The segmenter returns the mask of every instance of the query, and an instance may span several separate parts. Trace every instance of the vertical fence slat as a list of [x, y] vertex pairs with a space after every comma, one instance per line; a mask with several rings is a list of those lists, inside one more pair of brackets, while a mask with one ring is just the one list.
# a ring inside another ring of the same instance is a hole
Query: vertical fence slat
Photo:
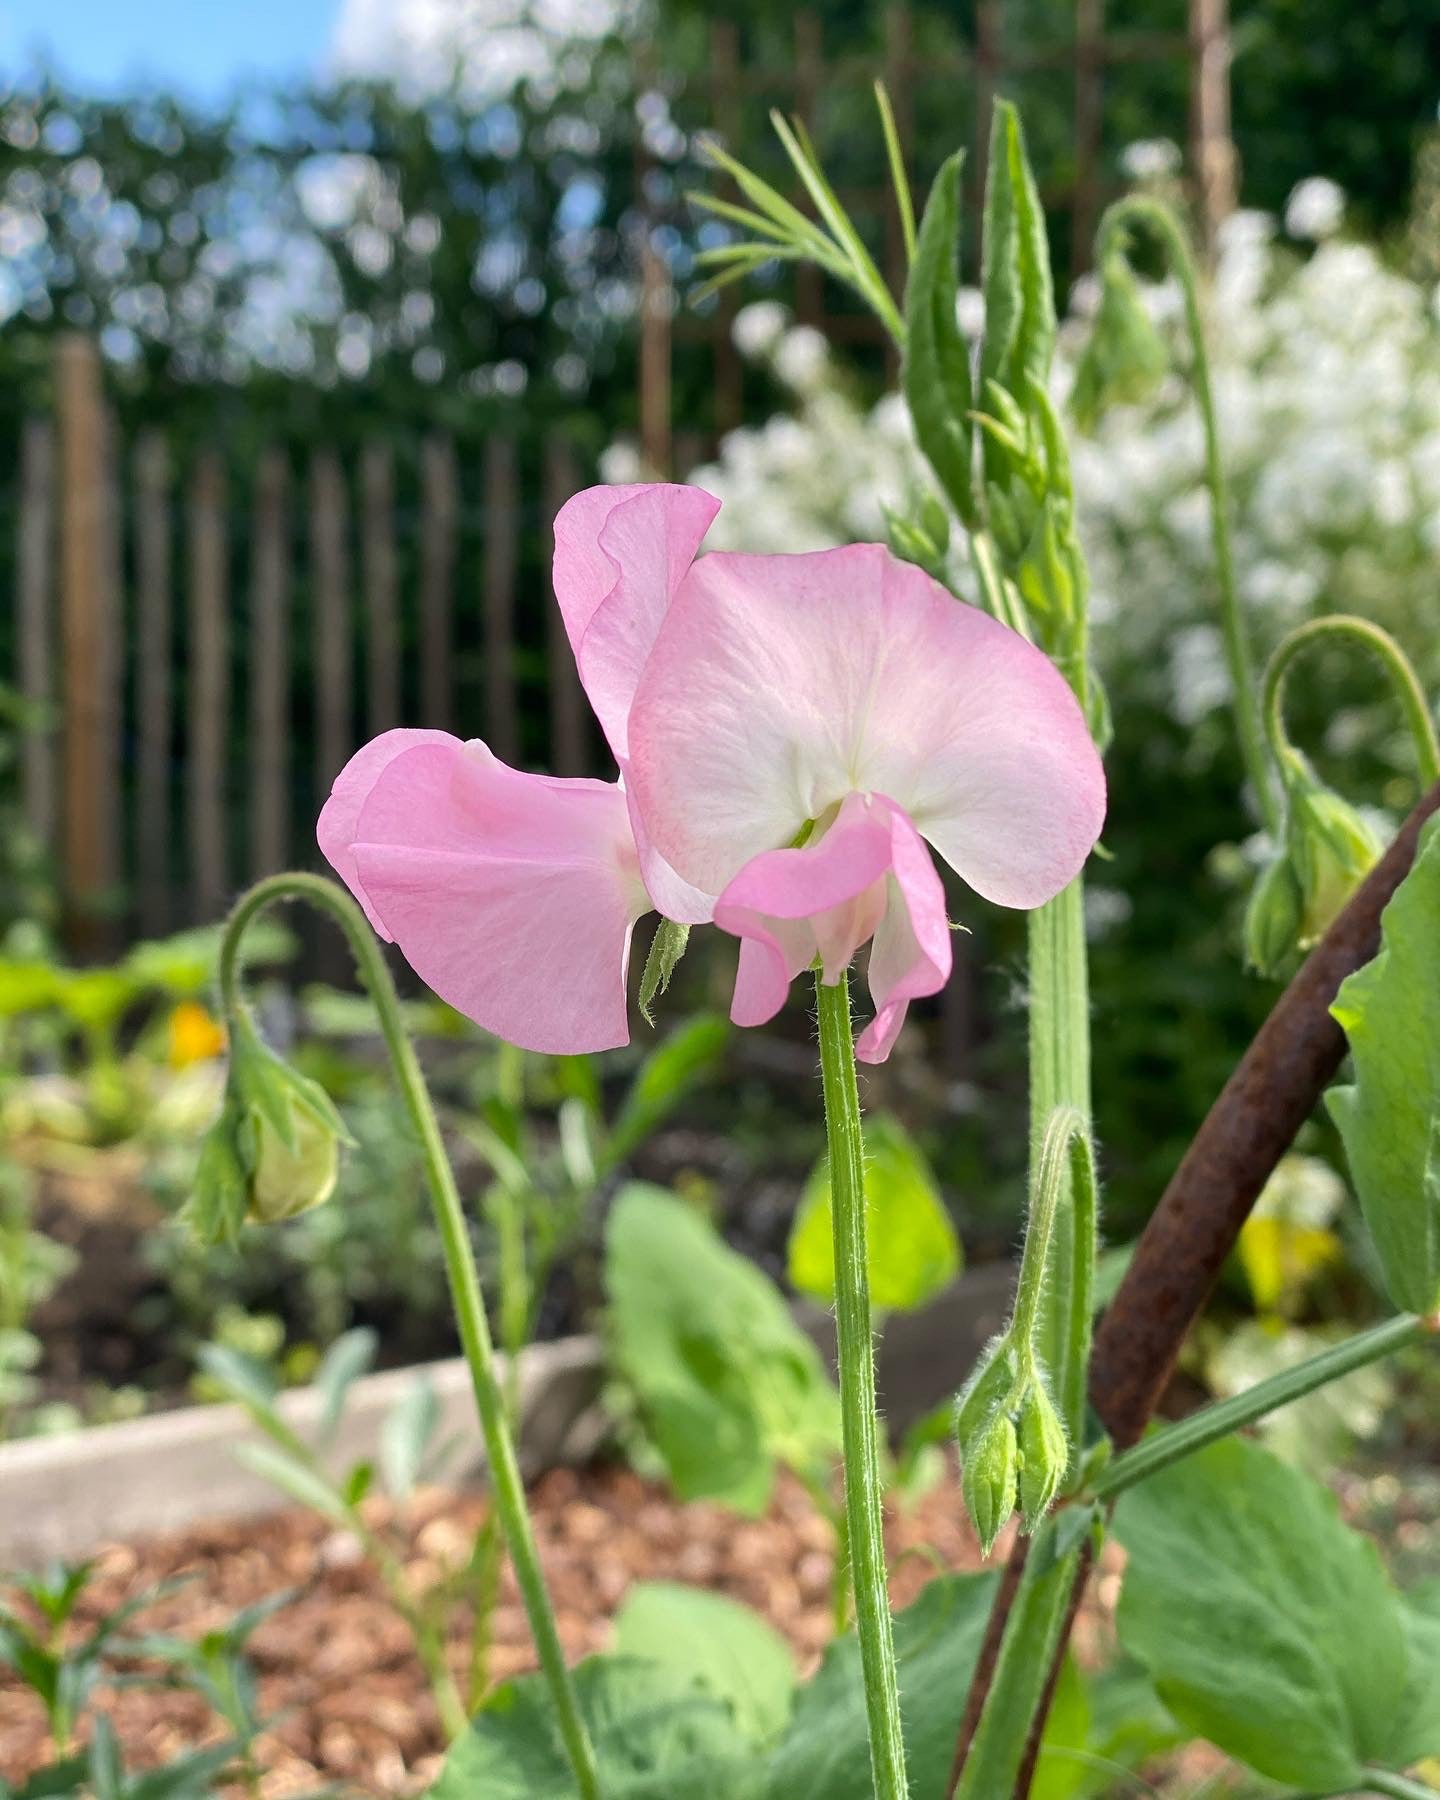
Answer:
[[265, 450], [258, 461], [253, 493], [251, 549], [249, 714], [251, 766], [250, 859], [252, 879], [280, 870], [290, 861], [291, 734], [290, 728], [291, 654], [291, 562], [288, 503], [289, 467], [284, 452], [273, 448]]
[[189, 494], [189, 691], [187, 699], [187, 795], [192, 905], [197, 918], [209, 921], [217, 916], [227, 901], [228, 859], [225, 765], [229, 702], [228, 574], [226, 524], [226, 473], [218, 451], [204, 450], [196, 461]]
[[170, 498], [171, 467], [167, 443], [161, 432], [148, 431], [138, 440], [134, 454], [134, 556], [136, 619], [135, 695], [137, 748], [136, 843], [139, 920], [144, 933], [157, 936], [171, 927], [172, 870], [171, 781], [173, 758], [172, 670], [173, 664], [172, 548]]
[[[550, 765], [554, 773], [569, 776], [589, 773], [586, 737], [586, 706], [559, 606], [553, 599], [547, 610], [547, 650], [550, 738]], [[579, 485], [573, 449], [563, 438], [553, 436], [546, 442], [544, 475], [542, 483], [548, 567], [553, 551], [553, 519], [560, 508], [575, 492]]]
[[113, 437], [103, 400], [98, 348], [89, 337], [66, 333], [57, 346], [56, 388], [62, 474], [61, 565], [64, 731], [63, 871], [69, 909], [69, 936], [77, 950], [101, 949], [107, 936], [98, 913], [119, 879], [119, 745], [117, 591], [115, 552], [115, 498], [109, 460]]
[[674, 293], [668, 266], [654, 242], [651, 222], [646, 218], [642, 248], [642, 269], [640, 374], [641, 444], [645, 465], [658, 478], [670, 475], [672, 458], [672, 321]]
[[400, 723], [400, 656], [397, 599], [398, 586], [395, 535], [393, 458], [388, 444], [378, 440], [365, 445], [361, 466], [363, 577], [366, 609], [368, 726], [373, 736], [392, 728]]
[[454, 446], [447, 437], [437, 435], [427, 438], [422, 448], [421, 486], [420, 655], [421, 698], [420, 719], [427, 728], [451, 730], [453, 715], [453, 594], [459, 500]]
[[1213, 256], [1220, 223], [1235, 209], [1237, 194], [1236, 152], [1231, 132], [1230, 64], [1231, 52], [1228, 0], [1190, 0], [1189, 21], [1191, 52], [1191, 161], [1198, 188], [1202, 240], [1206, 256]]
[[39, 714], [40, 724], [24, 733], [21, 744], [21, 782], [23, 814], [31, 832], [46, 850], [54, 847], [56, 819], [55, 724], [55, 638], [52, 588], [55, 532], [55, 468], [54, 433], [49, 420], [27, 419], [22, 432], [19, 536], [17, 548], [17, 615], [16, 680], [21, 697]]
[[353, 637], [349, 598], [348, 513], [342, 468], [336, 451], [322, 448], [313, 455], [310, 468], [310, 562], [314, 639], [316, 800], [324, 799], [353, 748]]
[[1098, 212], [1104, 77], [1105, 0], [1076, 0], [1074, 135], [1074, 174], [1072, 200], [1072, 275], [1089, 269]]
[[485, 727], [492, 750], [504, 761], [518, 762], [520, 751], [515, 676], [515, 591], [519, 527], [518, 488], [514, 442], [504, 437], [492, 437], [486, 443], [484, 465], [484, 565]]

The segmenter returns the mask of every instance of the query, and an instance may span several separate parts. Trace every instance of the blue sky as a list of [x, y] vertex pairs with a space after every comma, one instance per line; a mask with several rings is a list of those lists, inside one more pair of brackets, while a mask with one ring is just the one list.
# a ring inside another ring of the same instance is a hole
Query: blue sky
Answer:
[[342, 0], [0, 0], [0, 71], [8, 73], [27, 64], [36, 51], [47, 51], [62, 73], [84, 88], [109, 92], [126, 89], [146, 79], [200, 100], [222, 98], [235, 83], [248, 75], [301, 76], [321, 70], [334, 36]]

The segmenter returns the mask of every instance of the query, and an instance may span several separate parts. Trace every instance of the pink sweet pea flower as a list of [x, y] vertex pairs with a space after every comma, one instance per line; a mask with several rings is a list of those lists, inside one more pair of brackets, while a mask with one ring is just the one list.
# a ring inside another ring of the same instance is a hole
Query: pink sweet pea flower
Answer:
[[780, 1010], [793, 977], [818, 959], [832, 982], [866, 942], [876, 1015], [856, 1049], [872, 1062], [887, 1057], [912, 999], [939, 991], [951, 969], [950, 932], [927, 840], [980, 894], [1006, 905], [1033, 907], [1060, 890], [1081, 868], [1104, 818], [1104, 776], [1077, 703], [1043, 654], [876, 545], [793, 557], [696, 556], [718, 504], [698, 489], [649, 484], [579, 493], [556, 517], [555, 587], [581, 679], [621, 770], [622, 783], [559, 780], [507, 769], [482, 744], [431, 731], [391, 731], [363, 748], [344, 768], [318, 823], [320, 846], [383, 937], [394, 940], [433, 989], [495, 1034], [552, 1054], [608, 1048], [627, 1042], [626, 981], [633, 924], [653, 907], [681, 923], [714, 922], [742, 940], [732, 1018], [762, 1024]]

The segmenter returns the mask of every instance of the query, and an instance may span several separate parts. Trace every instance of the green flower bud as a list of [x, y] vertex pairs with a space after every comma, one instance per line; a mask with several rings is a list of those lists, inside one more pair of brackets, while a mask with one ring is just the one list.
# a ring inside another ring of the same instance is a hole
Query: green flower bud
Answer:
[[264, 1044], [247, 1014], [231, 1021], [230, 1064], [224, 1108], [203, 1144], [187, 1216], [205, 1241], [234, 1241], [243, 1222], [272, 1223], [296, 1216], [328, 1200], [337, 1182], [340, 1143], [353, 1141], [325, 1091], [295, 1070]]
[[1276, 977], [1296, 948], [1300, 937], [1303, 906], [1302, 893], [1288, 854], [1283, 850], [1258, 876], [1251, 890], [1244, 922], [1244, 951], [1247, 964], [1262, 976]]
[[1080, 360], [1070, 401], [1071, 411], [1081, 431], [1092, 432], [1105, 411], [1117, 404], [1140, 404], [1154, 392], [1169, 366], [1169, 352], [1141, 297], [1139, 288], [1124, 256], [1114, 249], [1103, 259], [1101, 295], [1090, 337]]
[[888, 506], [884, 507], [889, 545], [896, 557], [920, 567], [937, 579], [943, 577], [950, 536], [950, 521], [946, 510], [933, 495], [926, 495], [914, 517], [903, 515]]
[[1320, 938], [1379, 859], [1384, 847], [1376, 833], [1349, 803], [1318, 780], [1297, 753], [1288, 774], [1287, 838], [1290, 858], [1301, 895], [1301, 917], [1297, 944], [1304, 950]]
[[1015, 1425], [1007, 1411], [996, 1415], [970, 1448], [964, 1459], [962, 1487], [963, 1498], [981, 1543], [983, 1554], [988, 1556], [999, 1534], [1014, 1510], [1019, 1452]]
[[1003, 1410], [1015, 1384], [1016, 1370], [1013, 1351], [1008, 1335], [1000, 1334], [987, 1344], [957, 1400], [955, 1419], [955, 1433], [962, 1461], [968, 1459], [972, 1446], [988, 1428], [998, 1413]]
[[1032, 1382], [1021, 1405], [1019, 1423], [1020, 1468], [1019, 1473], [1019, 1493], [1025, 1530], [1032, 1533], [1053, 1501], [1068, 1468], [1069, 1446], [1065, 1427], [1043, 1383], [1037, 1380]]

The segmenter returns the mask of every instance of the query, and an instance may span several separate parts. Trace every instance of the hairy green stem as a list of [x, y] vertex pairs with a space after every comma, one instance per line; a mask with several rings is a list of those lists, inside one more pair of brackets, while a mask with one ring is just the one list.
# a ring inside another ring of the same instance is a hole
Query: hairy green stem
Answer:
[[1284, 692], [1294, 661], [1305, 649], [1328, 640], [1352, 640], [1371, 652], [1383, 665], [1402, 710], [1414, 747], [1422, 789], [1440, 779], [1440, 737], [1419, 679], [1403, 649], [1389, 633], [1366, 619], [1342, 613], [1309, 621], [1292, 630], [1275, 649], [1264, 676], [1263, 717], [1270, 748], [1277, 764], [1283, 767], [1287, 757], [1294, 754], [1284, 726]]
[[565, 1748], [582, 1800], [599, 1800], [600, 1788], [594, 1755], [562, 1651], [530, 1521], [521, 1473], [498, 1373], [478, 1272], [462, 1205], [420, 1065], [402, 1021], [399, 999], [379, 945], [357, 904], [333, 882], [318, 876], [292, 872], [271, 877], [250, 889], [232, 910], [221, 941], [218, 978], [225, 1016], [237, 1017], [243, 1004], [239, 990], [242, 940], [247, 926], [266, 908], [279, 901], [303, 900], [329, 915], [344, 931], [379, 1018], [382, 1037], [420, 1145], [443, 1250], [461, 1342], [469, 1368], [489, 1464], [494, 1499]]
[[835, 1299], [848, 1544], [866, 1707], [875, 1800], [905, 1800], [908, 1794], [883, 1531], [883, 1481], [875, 1390], [874, 1345], [869, 1291], [863, 1145], [847, 974], [831, 986], [816, 972], [816, 994], [831, 1187], [835, 1270]]
[[1313, 1391], [1436, 1331], [1435, 1323], [1407, 1313], [1391, 1319], [1228, 1398], [1205, 1407], [1179, 1422], [1159, 1429], [1104, 1467], [1090, 1486], [1089, 1497], [1107, 1501], [1168, 1466]]
[[1126, 228], [1138, 222], [1161, 238], [1170, 267], [1181, 287], [1192, 354], [1191, 383], [1201, 417], [1205, 442], [1206, 484], [1210, 494], [1212, 540], [1220, 602], [1220, 617], [1238, 735], [1246, 771], [1266, 828], [1276, 838], [1283, 818], [1265, 753], [1258, 694], [1249, 639], [1239, 601], [1230, 528], [1228, 488], [1224, 470], [1196, 263], [1183, 226], [1168, 206], [1151, 196], [1129, 195], [1114, 203], [1103, 216], [1097, 237], [1097, 267], [1110, 249], [1124, 253]]

